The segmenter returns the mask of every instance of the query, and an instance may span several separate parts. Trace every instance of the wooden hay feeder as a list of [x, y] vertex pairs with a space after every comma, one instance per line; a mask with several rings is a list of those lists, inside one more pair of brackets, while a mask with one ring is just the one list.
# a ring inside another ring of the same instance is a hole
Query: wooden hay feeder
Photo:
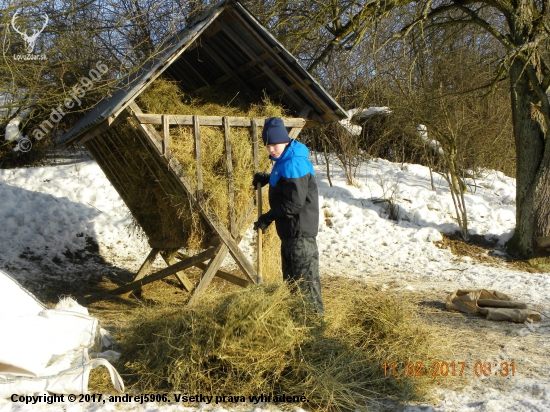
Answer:
[[[59, 140], [58, 147], [81, 142], [92, 155], [120, 195], [147, 236], [152, 249], [132, 282], [113, 291], [116, 295], [131, 292], [150, 282], [175, 274], [184, 289], [191, 293], [188, 303], [193, 304], [215, 276], [241, 286], [257, 282], [257, 273], [238, 245], [240, 234], [254, 208], [254, 200], [251, 194], [247, 207], [236, 210], [233, 200], [235, 196], [231, 137], [233, 128], [248, 128], [255, 171], [259, 169], [258, 129], [263, 126], [263, 118], [186, 115], [167, 113], [144, 113], [136, 100], [159, 76], [179, 82], [186, 93], [213, 86], [236, 85], [254, 101], [261, 102], [264, 94], [281, 103], [289, 112], [297, 114], [297, 118], [285, 118], [290, 137], [296, 137], [302, 128], [347, 117], [345, 112], [272, 36], [237, 1], [223, 1], [166, 43], [164, 51], [152, 60], [112, 96], [103, 100], [66, 134]], [[208, 202], [209, 188], [204, 184], [202, 161], [203, 142], [201, 127], [219, 128], [224, 141], [224, 169], [228, 198], [227, 225], [214, 212]], [[171, 128], [183, 127], [193, 128], [195, 172], [191, 177], [172, 153]], [[188, 228], [191, 215], [201, 217], [195, 224], [203, 227], [203, 250], [191, 257], [178, 251], [187, 247], [190, 234]], [[227, 254], [231, 255], [245, 277], [241, 277], [219, 270]], [[204, 270], [200, 280], [195, 286], [182, 271], [193, 266]], [[148, 274], [154, 260], [160, 254], [169, 266], [153, 274]]]

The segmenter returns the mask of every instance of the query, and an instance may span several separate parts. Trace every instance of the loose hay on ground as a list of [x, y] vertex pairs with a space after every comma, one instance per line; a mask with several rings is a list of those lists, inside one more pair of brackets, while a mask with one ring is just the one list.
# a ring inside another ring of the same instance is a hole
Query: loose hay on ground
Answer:
[[[374, 399], [390, 396], [400, 400], [418, 399], [426, 396], [431, 387], [443, 383], [430, 376], [408, 377], [405, 373], [407, 362], [422, 362], [427, 365], [436, 360], [452, 359], [450, 345], [441, 329], [432, 328], [418, 318], [415, 305], [405, 299], [392, 298], [340, 278], [324, 290], [326, 313], [324, 319], [305, 313], [303, 300], [290, 292], [285, 284], [256, 285], [236, 292], [208, 294], [197, 307], [166, 306], [144, 307], [137, 315], [123, 343], [127, 369], [130, 373], [132, 384], [140, 391], [159, 391], [221, 395], [238, 394], [243, 396], [265, 394], [305, 395], [308, 400], [307, 407], [319, 410], [345, 410], [364, 407]], [[395, 362], [398, 376], [384, 376], [382, 365]]]

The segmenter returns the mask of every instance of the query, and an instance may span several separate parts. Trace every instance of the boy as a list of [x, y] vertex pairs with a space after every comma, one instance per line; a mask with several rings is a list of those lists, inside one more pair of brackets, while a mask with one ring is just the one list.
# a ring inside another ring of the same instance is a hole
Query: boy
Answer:
[[318, 191], [313, 166], [308, 159], [309, 151], [305, 145], [289, 137], [282, 119], [273, 117], [266, 119], [262, 134], [263, 141], [274, 164], [271, 174], [263, 173], [255, 173], [253, 181], [254, 188], [259, 182], [263, 186], [269, 183], [269, 202], [271, 210], [259, 217], [258, 221], [254, 223], [254, 230], [260, 228], [264, 232], [271, 223], [275, 221], [277, 233], [281, 240], [281, 250], [283, 278], [286, 282], [298, 284], [304, 297], [320, 315], [324, 313], [319, 274], [319, 255], [316, 242], [319, 220], [319, 210]]

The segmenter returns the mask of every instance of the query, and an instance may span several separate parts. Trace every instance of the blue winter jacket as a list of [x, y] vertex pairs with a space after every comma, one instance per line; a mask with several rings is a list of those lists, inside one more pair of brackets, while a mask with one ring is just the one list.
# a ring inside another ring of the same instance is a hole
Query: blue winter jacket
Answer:
[[270, 175], [269, 192], [269, 201], [271, 209], [267, 214], [275, 222], [278, 235], [281, 239], [318, 236], [319, 212], [318, 190], [313, 166], [308, 159], [309, 151], [306, 146], [296, 140], [292, 140], [279, 158], [271, 158], [275, 163]]

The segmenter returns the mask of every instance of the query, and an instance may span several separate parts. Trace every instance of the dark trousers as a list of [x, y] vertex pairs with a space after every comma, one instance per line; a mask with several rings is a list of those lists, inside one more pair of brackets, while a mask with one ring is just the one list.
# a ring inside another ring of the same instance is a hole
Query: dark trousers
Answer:
[[321, 287], [319, 273], [319, 253], [315, 237], [302, 237], [300, 238], [293, 238], [281, 239], [282, 272], [284, 280], [293, 285], [298, 284], [301, 292], [305, 300], [320, 314], [324, 314], [324, 309], [321, 292]]

